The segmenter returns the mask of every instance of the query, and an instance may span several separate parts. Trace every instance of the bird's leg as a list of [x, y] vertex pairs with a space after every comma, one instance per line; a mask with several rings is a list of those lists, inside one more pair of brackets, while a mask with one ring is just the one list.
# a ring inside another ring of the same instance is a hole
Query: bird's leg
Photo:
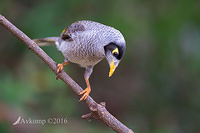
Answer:
[[87, 86], [88, 87], [79, 94], [80, 95], [82, 95], [83, 93], [83, 95], [80, 99], [79, 101], [86, 100], [87, 97], [91, 91], [91, 89], [89, 81], [86, 77], [85, 79]]
[[89, 78], [93, 70], [93, 66], [89, 66], [87, 67], [86, 68], [85, 75], [84, 76], [87, 86], [88, 87], [79, 94], [79, 95], [83, 95], [80, 99], [79, 101], [86, 100], [86, 99], [91, 91], [90, 83], [89, 82]]

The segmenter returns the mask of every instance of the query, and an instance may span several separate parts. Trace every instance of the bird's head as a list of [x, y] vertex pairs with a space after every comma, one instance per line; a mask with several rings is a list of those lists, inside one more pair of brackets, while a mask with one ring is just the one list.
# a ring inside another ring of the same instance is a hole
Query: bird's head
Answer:
[[105, 53], [105, 55], [110, 67], [109, 76], [110, 77], [111, 77], [117, 67], [122, 59], [124, 55], [126, 47], [125, 42], [124, 40], [117, 43], [118, 42], [112, 42], [107, 45], [104, 47]]

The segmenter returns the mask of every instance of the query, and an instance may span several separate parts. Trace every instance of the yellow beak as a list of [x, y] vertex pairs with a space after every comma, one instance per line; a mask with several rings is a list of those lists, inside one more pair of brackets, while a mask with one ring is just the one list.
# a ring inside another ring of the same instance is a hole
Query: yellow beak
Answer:
[[115, 64], [114, 66], [114, 61], [112, 59], [112, 62], [110, 64], [110, 68], [109, 77], [111, 77], [114, 72], [116, 68]]

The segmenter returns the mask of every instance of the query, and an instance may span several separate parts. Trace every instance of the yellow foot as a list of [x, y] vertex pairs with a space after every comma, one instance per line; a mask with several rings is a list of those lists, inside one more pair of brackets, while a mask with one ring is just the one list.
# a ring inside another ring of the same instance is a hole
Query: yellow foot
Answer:
[[60, 72], [63, 68], [63, 64], [60, 64], [60, 62], [57, 66], [57, 72]]
[[59, 63], [57, 66], [57, 72], [60, 72], [63, 68], [63, 66], [68, 64], [68, 62], [65, 62], [61, 64]]
[[85, 94], [80, 98], [80, 100], [78, 101], [86, 100], [86, 99], [91, 91], [90, 87], [87, 87], [86, 89], [82, 91], [79, 95]]
[[[62, 69], [63, 71], [63, 66], [68, 64], [68, 62], [65, 62], [61, 64], [59, 63], [57, 66], [57, 73], [61, 71]], [[58, 75], [56, 78], [57, 79], [59, 79]]]

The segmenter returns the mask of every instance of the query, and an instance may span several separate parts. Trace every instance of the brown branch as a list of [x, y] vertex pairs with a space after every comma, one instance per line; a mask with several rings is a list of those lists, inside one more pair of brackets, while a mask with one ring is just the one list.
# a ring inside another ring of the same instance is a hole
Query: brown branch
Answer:
[[[78, 84], [74, 81], [62, 70], [61, 72], [57, 73], [57, 66], [55, 62], [42, 50], [39, 46], [26, 35], [11, 23], [3, 16], [0, 13], [0, 24], [2, 25], [18, 38], [21, 41], [31, 50], [43, 60], [52, 70], [56, 75], [60, 77], [60, 79], [64, 81], [77, 95], [83, 90]], [[90, 119], [95, 118], [93, 119], [98, 119], [114, 130], [115, 132], [120, 133], [133, 133], [133, 131], [132, 130], [128, 128], [123, 124], [107, 111], [105, 107], [105, 103], [101, 103], [99, 104], [94, 101], [89, 95], [88, 97], [85, 101], [85, 102], [88, 106], [91, 112], [92, 113], [87, 114], [82, 116], [83, 119]]]

